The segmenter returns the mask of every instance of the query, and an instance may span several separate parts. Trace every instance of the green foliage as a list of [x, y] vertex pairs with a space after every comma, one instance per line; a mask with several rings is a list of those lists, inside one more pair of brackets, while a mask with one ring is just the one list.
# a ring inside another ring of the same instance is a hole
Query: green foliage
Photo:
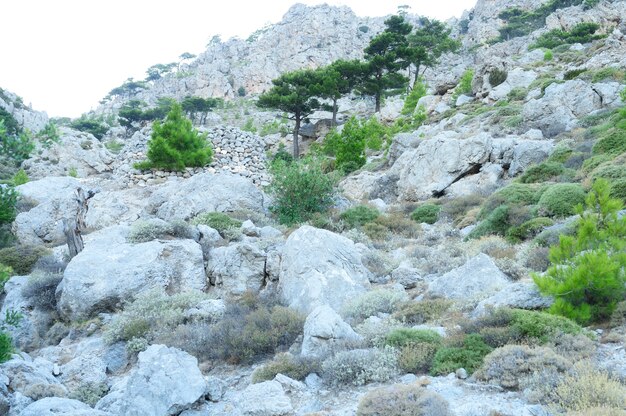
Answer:
[[111, 152], [116, 154], [120, 153], [124, 146], [124, 143], [121, 142], [116, 140], [112, 140], [105, 143], [105, 147]]
[[44, 128], [44, 129], [37, 133], [37, 137], [42, 144], [45, 148], [49, 148], [53, 144], [59, 142], [60, 138], [60, 133], [58, 127], [54, 121], [49, 121]]
[[610, 198], [610, 186], [606, 180], [597, 180], [585, 201], [585, 211], [579, 206], [578, 211], [581, 216], [577, 223], [577, 231], [575, 236], [561, 236], [558, 245], [550, 249], [550, 260], [552, 264], [545, 274], [532, 276], [541, 292], [554, 297], [556, 302], [549, 308], [552, 313], [565, 316], [582, 324], [600, 321], [609, 317], [618, 301], [622, 300], [626, 294], [626, 218], [619, 219], [617, 214], [623, 207], [622, 201]]
[[419, 100], [427, 94], [426, 84], [421, 80], [419, 78], [414, 84], [412, 90], [407, 96], [405, 100], [401, 114], [406, 116], [411, 115], [415, 112], [417, 105]]
[[14, 351], [12, 343], [12, 339], [10, 335], [6, 332], [9, 326], [14, 327], [18, 327], [19, 323], [23, 316], [18, 312], [7, 308], [4, 320], [0, 324], [0, 364], [7, 361], [11, 359], [11, 355]]
[[13, 271], [11, 267], [5, 265], [0, 263], [0, 292], [1, 294], [4, 290], [4, 286], [7, 281], [13, 276]]
[[76, 168], [74, 167], [70, 167], [68, 172], [68, 176], [75, 178], [79, 177], [78, 176], [78, 173]]
[[12, 133], [13, 129], [9, 126], [5, 125], [5, 119], [0, 119], [0, 155], [4, 155], [14, 161], [18, 166], [23, 160], [27, 159], [34, 148], [34, 144], [31, 139], [30, 134], [18, 127], [16, 132]]
[[173, 223], [169, 223], [157, 220], [149, 221], [138, 220], [132, 224], [131, 229], [127, 237], [127, 240], [132, 243], [141, 243], [151, 241], [157, 239], [176, 237], [181, 238], [193, 238], [191, 230], [188, 224], [182, 220], [174, 221]]
[[271, 166], [271, 173], [273, 177], [269, 190], [274, 197], [273, 205], [270, 209], [277, 215], [280, 223], [289, 225], [306, 221], [316, 212], [325, 212], [332, 204], [335, 179], [323, 171], [321, 161], [311, 158], [287, 163], [279, 160]]
[[0, 131], [4, 131], [4, 133], [11, 136], [19, 135], [22, 131], [22, 129], [18, 122], [13, 116], [12, 114], [7, 111], [4, 108], [0, 108]]
[[563, 79], [566, 81], [572, 80], [577, 78], [581, 75], [588, 71], [587, 70], [583, 68], [579, 69], [576, 69], [565, 72]]
[[611, 192], [610, 194], [612, 198], [621, 199], [626, 204], [626, 177], [616, 180], [611, 183]]
[[248, 118], [244, 124], [241, 129], [244, 131], [253, 132], [251, 133], [256, 133], [257, 131], [256, 127], [254, 125], [254, 120], [251, 116], [250, 118]]
[[178, 65], [175, 63], [170, 63], [168, 64], [156, 64], [149, 67], [146, 72], [147, 74], [145, 81], [155, 81], [162, 78], [164, 76], [171, 73], [174, 68]]
[[38, 260], [45, 255], [49, 254], [49, 250], [43, 247], [35, 246], [18, 245], [0, 249], [0, 264], [3, 264], [12, 268], [17, 275], [24, 276], [30, 274]]
[[385, 340], [385, 344], [394, 347], [404, 347], [412, 344], [425, 343], [439, 345], [442, 343], [442, 337], [437, 332], [430, 330], [421, 330], [409, 328], [401, 328], [392, 331], [388, 334]]
[[342, 213], [341, 212], [340, 218], [344, 221], [348, 228], [354, 228], [362, 226], [367, 223], [373, 221], [380, 216], [380, 212], [375, 208], [364, 205], [360, 205], [348, 209]]
[[142, 170], [153, 168], [171, 170], [182, 170], [187, 167], [200, 167], [209, 164], [213, 155], [212, 150], [204, 135], [193, 129], [191, 121], [183, 117], [181, 105], [175, 104], [163, 123], [156, 121], [153, 126], [152, 136], [148, 144], [147, 160], [134, 166]]
[[434, 357], [431, 372], [432, 375], [446, 375], [455, 371], [460, 368], [464, 368], [470, 375], [482, 365], [483, 360], [486, 355], [492, 351], [491, 347], [485, 343], [483, 339], [478, 334], [470, 334], [465, 337], [462, 347], [445, 347], [438, 350]]
[[562, 163], [548, 161], [529, 167], [520, 177], [520, 182], [525, 184], [543, 182], [549, 181], [554, 179], [565, 172], [565, 168]]
[[585, 199], [585, 193], [579, 184], [566, 183], [556, 184], [549, 187], [542, 195], [538, 203], [539, 212], [548, 216], [563, 217], [574, 214], [576, 205], [583, 203]]
[[80, 118], [76, 119], [71, 122], [70, 127], [71, 127], [77, 130], [89, 133], [99, 140], [103, 138], [106, 133], [109, 129], [109, 126], [105, 124], [102, 117], [92, 117], [82, 114]]
[[579, 23], [568, 32], [559, 29], [555, 29], [543, 34], [537, 39], [535, 43], [529, 46], [529, 49], [544, 48], [554, 48], [560, 45], [578, 43], [588, 43], [594, 40], [600, 39], [606, 37], [603, 35], [594, 35], [600, 27], [597, 23]]
[[598, 140], [596, 142], [593, 147], [593, 153], [596, 155], [600, 154], [617, 155], [626, 152], [626, 130], [618, 128], [614, 128]]
[[501, 84], [506, 81], [508, 74], [506, 70], [498, 69], [500, 68], [494, 68], [489, 74], [489, 82], [492, 87], [495, 87]]
[[549, 49], [547, 49], [544, 53], [544, 61], [548, 62], [553, 60], [553, 52]]
[[360, 322], [372, 316], [376, 316], [381, 313], [385, 314], [389, 314], [394, 312], [398, 306], [407, 300], [406, 292], [381, 288], [369, 291], [347, 302], [343, 308], [345, 316], [350, 317], [353, 321]]
[[527, 221], [518, 226], [512, 227], [506, 232], [506, 236], [509, 241], [516, 243], [535, 237], [538, 234], [545, 228], [554, 224], [554, 221], [549, 218], [543, 217], [538, 217]]
[[320, 372], [318, 362], [303, 359], [299, 357], [295, 357], [287, 352], [283, 354], [280, 354], [273, 360], [254, 371], [252, 375], [252, 383], [259, 383], [264, 381], [271, 380], [278, 374], [282, 374], [296, 380], [303, 380], [310, 374], [316, 372]]
[[497, 191], [489, 200], [496, 200], [495, 206], [489, 206], [489, 211], [495, 208], [503, 202], [507, 204], [516, 204], [529, 205], [537, 203], [543, 191], [536, 186], [522, 183], [512, 183], [507, 186]]
[[608, 79], [618, 81], [622, 81], [624, 78], [624, 70], [614, 67], [608, 67], [606, 68], [602, 68], [596, 71], [594, 71], [591, 80], [594, 84], [595, 83], [601, 82]]
[[504, 236], [509, 228], [510, 227], [509, 220], [509, 207], [506, 205], [502, 205], [493, 210], [490, 214], [472, 230], [468, 236], [468, 238], [473, 239], [479, 238], [486, 235], [495, 234]]
[[336, 163], [337, 168], [349, 173], [361, 167], [365, 164], [366, 160], [365, 156], [366, 136], [367, 132], [364, 123], [362, 123], [354, 116], [347, 121], [342, 130], [340, 136], [336, 141], [335, 149]]
[[570, 334], [574, 335], [582, 333], [582, 329], [578, 324], [567, 318], [553, 315], [544, 312], [515, 309], [511, 311], [510, 330], [515, 333], [521, 338], [542, 344], [553, 341], [558, 334]]
[[327, 359], [322, 364], [322, 372], [324, 379], [334, 386], [349, 384], [357, 386], [364, 385], [373, 382], [385, 382], [397, 374], [397, 352], [393, 349], [388, 347], [384, 349], [358, 349], [346, 351], [342, 351]]
[[220, 212], [210, 212], [206, 213], [200, 214], [193, 219], [191, 224], [198, 225], [203, 224], [215, 229], [225, 238], [232, 233], [233, 230], [237, 230], [241, 228], [242, 222]]
[[415, 222], [421, 223], [434, 224], [438, 220], [441, 209], [440, 205], [426, 203], [419, 206], [412, 212], [411, 217]]
[[439, 318], [451, 307], [452, 303], [451, 301], [444, 299], [426, 299], [416, 302], [409, 302], [402, 306], [392, 317], [408, 324], [419, 325]]
[[0, 185], [0, 225], [12, 223], [15, 218], [17, 214], [16, 206], [18, 194], [12, 187], [4, 186]]
[[28, 182], [29, 182], [29, 180], [28, 176], [24, 170], [22, 169], [21, 169], [17, 172], [16, 172], [12, 179], [13, 185], [16, 186], [22, 185]]
[[468, 94], [472, 94], [472, 83], [474, 76], [474, 69], [467, 69], [462, 75], [458, 84], [454, 90], [452, 97], [452, 100], [456, 102], [456, 101], [460, 95]]
[[510, 91], [508, 95], [508, 99], [511, 101], [522, 101], [526, 99], [528, 92], [527, 88], [517, 87]]
[[60, 273], [47, 273], [36, 271], [28, 278], [27, 284], [22, 289], [22, 296], [31, 300], [31, 304], [35, 305], [36, 308], [42, 311], [51, 312], [56, 311], [57, 302], [55, 294], [57, 286], [61, 281], [64, 276]]

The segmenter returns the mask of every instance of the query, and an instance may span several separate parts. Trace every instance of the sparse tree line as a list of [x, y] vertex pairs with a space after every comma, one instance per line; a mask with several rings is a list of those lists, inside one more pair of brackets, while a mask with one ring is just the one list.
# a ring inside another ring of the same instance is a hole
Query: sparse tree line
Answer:
[[[451, 30], [439, 21], [423, 18], [419, 19], [419, 27], [414, 28], [401, 13], [385, 20], [385, 29], [373, 38], [365, 49], [363, 60], [338, 60], [325, 67], [288, 72], [273, 80], [271, 89], [261, 94], [257, 102], [258, 107], [281, 110], [289, 114], [289, 118], [295, 122], [293, 134], [294, 147], [293, 152], [294, 158], [299, 156], [299, 131], [303, 121], [316, 110], [323, 109], [331, 112], [334, 126], [338, 110], [337, 102], [340, 98], [353, 92], [373, 97], [375, 102], [375, 112], [380, 111], [382, 101], [385, 96], [397, 94], [415, 87], [426, 68], [436, 65], [442, 54], [457, 50], [461, 43], [449, 37]], [[331, 104], [324, 104], [319, 100], [324, 100]]]

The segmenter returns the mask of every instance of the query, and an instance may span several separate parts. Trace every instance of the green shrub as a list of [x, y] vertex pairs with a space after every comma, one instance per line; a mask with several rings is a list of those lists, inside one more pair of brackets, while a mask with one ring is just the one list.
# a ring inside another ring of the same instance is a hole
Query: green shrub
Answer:
[[398, 373], [397, 362], [397, 352], [391, 348], [383, 349], [359, 349], [340, 352], [322, 362], [322, 374], [328, 383], [335, 386], [339, 385], [350, 384], [357, 386], [364, 385], [373, 382], [385, 382], [394, 376]]
[[11, 336], [7, 333], [8, 327], [18, 327], [19, 323], [23, 316], [18, 312], [11, 310], [7, 309], [4, 319], [0, 323], [0, 364], [7, 361], [11, 359], [11, 356], [14, 351], [12, 340]]
[[102, 383], [86, 382], [88, 383], [83, 383], [78, 387], [71, 391], [68, 397], [75, 400], [88, 404], [90, 406], [94, 407], [99, 400], [106, 395], [110, 391], [109, 387], [106, 383]]
[[288, 353], [283, 353], [278, 355], [270, 362], [256, 369], [252, 375], [252, 383], [259, 383], [264, 381], [271, 380], [279, 373], [289, 377], [295, 380], [303, 380], [310, 374], [320, 372], [319, 362], [303, 359], [300, 357], [295, 357]]
[[565, 167], [561, 163], [548, 161], [537, 165], [532, 166], [525, 171], [520, 178], [520, 182], [525, 184], [532, 183], [544, 182], [552, 180], [560, 175], [565, 172]]
[[550, 314], [545, 312], [514, 309], [511, 313], [510, 329], [520, 336], [521, 338], [544, 344], [552, 340], [559, 334], [570, 334], [575, 335], [581, 333], [582, 329], [578, 324], [567, 318]]
[[492, 234], [505, 236], [510, 226], [509, 219], [509, 208], [507, 205], [503, 205], [493, 210], [493, 211], [481, 222], [472, 230], [467, 238], [474, 239]]
[[615, 128], [610, 131], [596, 142], [593, 147], [593, 153], [597, 155], [599, 154], [618, 155], [622, 153], [626, 152], [626, 130]]
[[414, 113], [417, 106], [419, 100], [427, 94], [426, 86], [423, 80], [419, 80], [413, 84], [413, 88], [406, 98], [404, 104], [401, 114], [406, 116], [411, 115]]
[[545, 228], [553, 225], [554, 221], [549, 218], [543, 217], [538, 217], [525, 222], [518, 226], [512, 227], [507, 231], [506, 236], [509, 241], [516, 242], [520, 242], [528, 239], [533, 238], [541, 232]]
[[608, 163], [600, 166], [591, 173], [590, 178], [594, 180], [601, 178], [611, 181], [626, 178], [626, 166], [619, 164], [608, 164]]
[[12, 268], [16, 275], [24, 276], [30, 274], [39, 258], [45, 255], [49, 254], [49, 250], [43, 247], [35, 246], [18, 245], [18, 246], [7, 247], [0, 250], [0, 263]]
[[436, 344], [426, 343], [414, 343], [402, 347], [398, 355], [398, 365], [401, 370], [406, 373], [412, 373], [416, 374], [429, 372], [436, 352], [440, 346]]
[[13, 188], [6, 186], [0, 185], [0, 225], [12, 223], [15, 218], [17, 214], [16, 206], [17, 202], [17, 194]]
[[513, 101], [522, 101], [526, 99], [528, 92], [529, 91], [525, 88], [520, 87], [516, 87], [509, 92], [508, 96], [508, 100]]
[[353, 228], [362, 226], [369, 222], [373, 221], [380, 216], [380, 212], [375, 208], [364, 205], [361, 205], [348, 209], [342, 213], [341, 213], [340, 217], [345, 223], [349, 228]]
[[205, 225], [215, 229], [225, 238], [230, 230], [238, 230], [242, 226], [242, 222], [220, 212], [210, 212], [206, 213], [200, 214], [191, 221], [193, 225]]
[[472, 83], [474, 76], [474, 69], [467, 69], [462, 75], [459, 81], [459, 83], [454, 90], [452, 97], [453, 101], [457, 100], [459, 96], [466, 94], [471, 94], [472, 90]]
[[508, 75], [507, 71], [505, 70], [499, 69], [497, 68], [492, 70], [489, 74], [489, 82], [492, 87], [495, 87], [505, 82]]
[[545, 274], [532, 277], [542, 293], [555, 297], [555, 302], [550, 308], [550, 312], [565, 316], [582, 324], [592, 321], [599, 321], [609, 318], [617, 303], [626, 296], [626, 218], [619, 219], [617, 214], [623, 207], [622, 201], [610, 198], [610, 187], [607, 181], [602, 179], [595, 182], [592, 190], [585, 199], [585, 211], [579, 206], [578, 213], [582, 216], [576, 223], [576, 236], [561, 236], [558, 245], [553, 247], [550, 252], [550, 260], [552, 264]]
[[591, 81], [595, 83], [601, 82], [607, 79], [610, 79], [616, 81], [622, 81], [624, 78], [624, 71], [618, 68], [614, 67], [607, 67], [594, 71]]
[[432, 375], [446, 375], [455, 371], [460, 368], [464, 368], [470, 375], [482, 365], [483, 359], [486, 355], [492, 351], [491, 347], [485, 343], [483, 339], [478, 334], [470, 334], [465, 337], [462, 347], [445, 347], [438, 350], [434, 357], [431, 372]]
[[109, 127], [104, 122], [103, 118], [93, 117], [88, 117], [87, 115], [83, 114], [80, 118], [76, 119], [70, 123], [70, 127], [74, 128], [74, 129], [92, 134], [98, 140], [102, 139], [109, 129]]
[[356, 416], [451, 416], [452, 414], [446, 401], [440, 395], [425, 388], [417, 384], [398, 384], [387, 387], [380, 387], [365, 394], [360, 400], [357, 411]]
[[180, 171], [187, 167], [201, 167], [210, 163], [213, 153], [205, 135], [201, 135], [197, 130], [193, 129], [191, 121], [184, 117], [181, 105], [174, 104], [164, 122], [154, 121], [151, 139], [148, 143], [147, 160], [135, 165], [136, 169], [144, 170], [152, 168]]
[[22, 185], [28, 182], [29, 180], [28, 176], [24, 170], [20, 169], [13, 177], [12, 180], [14, 186], [17, 186]]
[[451, 301], [444, 299], [425, 299], [420, 301], [406, 303], [401, 309], [394, 313], [393, 317], [408, 324], [417, 325], [432, 321], [439, 318], [451, 307], [452, 303]]
[[401, 304], [407, 300], [407, 294], [403, 291], [380, 288], [369, 291], [346, 303], [344, 307], [344, 311], [345, 315], [359, 322], [371, 316], [375, 316], [379, 313], [393, 313], [398, 307]]
[[589, 173], [602, 164], [606, 162], [611, 161], [613, 157], [609, 155], [605, 154], [598, 154], [600, 155], [595, 155], [587, 159], [583, 162], [582, 171], [585, 173]]
[[272, 183], [269, 188], [270, 193], [274, 196], [274, 203], [270, 209], [277, 215], [280, 223], [290, 225], [308, 220], [312, 214], [324, 212], [333, 204], [333, 187], [336, 179], [322, 171], [321, 161], [313, 159], [305, 159], [288, 163], [279, 161], [272, 166], [271, 171], [273, 178]]
[[620, 199], [626, 203], [626, 177], [611, 182], [611, 194], [610, 192], [611, 197], [616, 199]]
[[577, 78], [581, 75], [587, 72], [587, 70], [583, 68], [578, 69], [570, 70], [564, 73], [563, 79], [566, 81], [573, 80]]
[[419, 206], [412, 212], [411, 217], [415, 222], [421, 223], [434, 224], [438, 219], [441, 209], [441, 205], [429, 204], [428, 203]]
[[549, 49], [547, 49], [544, 53], [544, 61], [552, 61], [553, 59], [553, 52]]
[[4, 286], [7, 281], [13, 276], [13, 271], [11, 267], [7, 266], [4, 265], [0, 263], [0, 295], [4, 290]]
[[549, 187], [542, 195], [538, 203], [539, 212], [548, 216], [563, 217], [574, 214], [576, 205], [583, 203], [585, 199], [585, 192], [579, 184], [565, 183], [561, 184], [555, 184]]
[[387, 336], [385, 340], [385, 344], [394, 347], [404, 347], [413, 344], [426, 343], [436, 345], [440, 345], [442, 342], [442, 337], [437, 332], [430, 330], [424, 330], [408, 328], [402, 328], [391, 331]]
[[530, 46], [529, 49], [544, 48], [554, 48], [560, 45], [578, 43], [588, 43], [594, 40], [600, 39], [606, 36], [601, 35], [594, 35], [600, 27], [597, 23], [579, 23], [569, 31], [564, 31], [559, 29], [555, 29], [543, 34], [537, 39], [535, 43]]

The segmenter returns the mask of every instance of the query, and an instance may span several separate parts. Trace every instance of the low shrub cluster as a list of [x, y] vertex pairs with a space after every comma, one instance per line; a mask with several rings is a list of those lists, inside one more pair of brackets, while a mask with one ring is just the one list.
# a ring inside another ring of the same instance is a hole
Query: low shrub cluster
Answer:
[[62, 273], [49, 273], [38, 271], [31, 273], [26, 284], [22, 289], [22, 295], [26, 298], [30, 299], [37, 309], [48, 312], [55, 312], [56, 310], [57, 302], [55, 294], [56, 292], [56, 288], [63, 278]]
[[320, 364], [318, 361], [304, 359], [298, 356], [294, 356], [288, 353], [280, 353], [272, 361], [256, 369], [252, 375], [252, 383], [258, 383], [272, 379], [278, 374], [282, 374], [296, 380], [304, 380], [306, 376], [312, 373], [317, 373], [321, 371]]
[[38, 246], [18, 245], [0, 249], [0, 264], [3, 264], [12, 268], [15, 274], [23, 276], [30, 274], [38, 260], [42, 257], [49, 254], [49, 250], [43, 247]]
[[535, 43], [530, 46], [529, 49], [544, 48], [554, 48], [561, 45], [580, 43], [588, 43], [606, 37], [605, 35], [597, 35], [596, 33], [600, 27], [597, 23], [579, 23], [569, 31], [564, 31], [560, 29], [555, 29], [543, 34], [537, 39]]
[[375, 208], [364, 205], [360, 205], [348, 209], [340, 214], [340, 219], [345, 223], [347, 227], [352, 228], [360, 227], [364, 225], [377, 219], [381, 215], [379, 211]]
[[411, 217], [415, 222], [421, 223], [434, 224], [438, 220], [441, 209], [441, 205], [430, 204], [426, 203], [419, 206], [412, 212]]
[[234, 236], [237, 235], [242, 225], [241, 221], [232, 218], [226, 214], [219, 212], [209, 212], [207, 213], [199, 214], [190, 222], [194, 225], [206, 225], [218, 231], [223, 238], [230, 239]]
[[375, 349], [357, 349], [340, 352], [322, 362], [322, 373], [325, 380], [332, 385], [351, 384], [357, 386], [364, 385], [373, 382], [384, 382], [398, 374], [397, 359], [397, 352], [394, 348]]
[[185, 222], [181, 220], [170, 223], [159, 220], [146, 221], [140, 220], [132, 224], [127, 240], [132, 243], [141, 243], [151, 241], [156, 239], [175, 238], [179, 238], [188, 239], [193, 238], [193, 233], [191, 227]]
[[553, 217], [563, 217], [575, 214], [575, 208], [578, 204], [582, 204], [585, 199], [585, 193], [583, 189], [579, 184], [569, 183], [563, 183], [550, 186], [542, 195], [538, 203], [538, 208], [540, 215], [545, 215]]
[[439, 318], [452, 306], [452, 302], [446, 299], [426, 299], [419, 301], [405, 303], [398, 311], [394, 313], [393, 317], [408, 324], [417, 325], [432, 321]]
[[481, 336], [476, 334], [465, 335], [461, 346], [452, 346], [439, 348], [434, 356], [430, 372], [433, 375], [446, 375], [455, 371], [460, 368], [464, 368], [471, 375], [475, 370], [481, 366], [483, 359], [493, 349], [486, 344]]
[[406, 301], [408, 297], [405, 291], [381, 288], [368, 291], [356, 298], [346, 303], [344, 307], [344, 314], [356, 322], [360, 322], [371, 316], [375, 316], [380, 313], [390, 314], [397, 310], [398, 307]]
[[391, 386], [378, 388], [367, 393], [360, 400], [357, 411], [357, 416], [451, 416], [452, 414], [446, 401], [439, 395], [417, 384], [397, 384]]

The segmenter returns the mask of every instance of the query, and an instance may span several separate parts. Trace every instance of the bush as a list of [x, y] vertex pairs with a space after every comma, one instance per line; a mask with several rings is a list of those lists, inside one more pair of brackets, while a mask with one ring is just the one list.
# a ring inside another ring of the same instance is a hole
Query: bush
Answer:
[[611, 191], [610, 195], [611, 197], [616, 199], [620, 199], [626, 203], [626, 176], [625, 178], [619, 179], [611, 183]]
[[227, 238], [233, 234], [233, 231], [239, 230], [242, 226], [242, 222], [220, 212], [210, 212], [206, 213], [200, 214], [191, 221], [193, 225], [206, 225], [218, 231], [223, 238]]
[[565, 316], [582, 324], [592, 321], [600, 321], [609, 317], [617, 304], [626, 294], [626, 216], [619, 219], [617, 213], [624, 207], [620, 200], [610, 199], [610, 185], [604, 180], [597, 180], [585, 201], [585, 211], [579, 206], [578, 213], [582, 216], [577, 222], [576, 236], [560, 236], [559, 245], [553, 247], [550, 252], [551, 266], [543, 276], [535, 275], [533, 279], [542, 293], [555, 297], [555, 301], [549, 310], [553, 313]]
[[511, 316], [510, 329], [520, 337], [524, 339], [544, 344], [554, 339], [558, 334], [569, 334], [574, 335], [582, 333], [582, 328], [574, 322], [564, 317], [552, 315], [544, 312], [516, 309], [511, 311]]
[[43, 247], [35, 246], [18, 245], [18, 246], [7, 247], [0, 250], [0, 264], [3, 264], [12, 268], [15, 274], [23, 276], [30, 274], [38, 260], [43, 256], [49, 254], [49, 250]]
[[475, 334], [465, 336], [462, 347], [445, 347], [438, 350], [434, 357], [432, 367], [430, 371], [432, 375], [446, 375], [455, 371], [460, 368], [464, 368], [471, 375], [477, 368], [481, 366], [483, 359], [492, 349], [479, 335]]
[[544, 61], [552, 61], [553, 59], [553, 52], [549, 49], [544, 52]]
[[312, 159], [306, 159], [287, 163], [279, 161], [270, 167], [273, 178], [272, 183], [269, 188], [270, 193], [274, 196], [274, 203], [270, 209], [277, 215], [280, 223], [290, 225], [308, 220], [312, 214], [324, 212], [333, 204], [333, 194], [334, 178], [324, 173], [320, 161]]
[[264, 381], [271, 380], [278, 374], [282, 374], [296, 380], [304, 380], [308, 374], [320, 372], [319, 362], [306, 360], [299, 357], [295, 357], [288, 353], [284, 353], [278, 355], [270, 362], [256, 369], [252, 375], [252, 383], [259, 383]]
[[604, 154], [615, 156], [626, 152], [626, 130], [614, 128], [598, 140], [596, 142], [593, 147], [593, 152], [595, 155]]
[[455, 103], [459, 96], [466, 94], [472, 94], [472, 82], [474, 77], [474, 73], [473, 69], [467, 69], [462, 75], [460, 79], [458, 84], [454, 90], [452, 97], [452, 99]]
[[333, 385], [351, 384], [357, 386], [364, 385], [373, 382], [384, 382], [390, 379], [398, 373], [397, 362], [397, 351], [391, 348], [383, 349], [359, 349], [339, 352], [332, 357], [325, 360], [322, 364], [322, 373], [327, 382]]
[[16, 206], [17, 202], [17, 194], [14, 189], [9, 187], [0, 185], [0, 225], [9, 224], [13, 222], [17, 214]]
[[424, 204], [419, 206], [412, 212], [411, 217], [415, 222], [421, 223], [434, 224], [438, 220], [439, 214], [441, 210], [441, 206], [433, 204]]
[[574, 214], [576, 205], [583, 203], [585, 199], [585, 192], [579, 184], [567, 183], [551, 185], [542, 195], [538, 203], [539, 212], [543, 215], [559, 217], [564, 217]]
[[407, 116], [412, 115], [415, 111], [419, 100], [423, 97], [427, 95], [427, 91], [425, 83], [421, 80], [418, 80], [413, 86], [413, 88], [406, 98], [404, 104], [401, 114]]
[[56, 292], [56, 288], [63, 278], [63, 274], [53, 274], [49, 273], [35, 272], [28, 279], [27, 283], [22, 289], [22, 296], [31, 300], [33, 305], [38, 309], [43, 311], [50, 312], [56, 311], [57, 302], [55, 294]]
[[437, 332], [430, 330], [424, 330], [408, 328], [402, 328], [391, 331], [386, 337], [385, 344], [392, 347], [403, 347], [415, 344], [425, 343], [439, 346], [442, 342], [442, 337]]
[[12, 180], [14, 186], [17, 186], [22, 185], [28, 182], [29, 180], [28, 176], [24, 170], [20, 169], [13, 177]]
[[543, 34], [537, 39], [535, 43], [529, 46], [529, 49], [544, 48], [554, 48], [560, 45], [578, 43], [588, 43], [594, 40], [600, 39], [604, 37], [603, 35], [595, 35], [596, 31], [601, 27], [595, 23], [579, 23], [569, 31], [564, 31], [559, 29], [555, 29]]
[[357, 411], [357, 416], [451, 416], [452, 414], [449, 409], [448, 404], [441, 396], [417, 384], [408, 385], [402, 384], [398, 384], [390, 386], [378, 388], [367, 393], [360, 400]]
[[151, 138], [148, 143], [147, 160], [135, 165], [136, 169], [144, 170], [152, 168], [181, 171], [187, 167], [201, 167], [210, 163], [212, 158], [212, 150], [205, 136], [200, 134], [197, 130], [193, 129], [191, 121], [183, 116], [182, 107], [175, 103], [163, 123], [155, 121]]
[[506, 81], [508, 74], [506, 70], [495, 68], [489, 74], [489, 82], [492, 87], [495, 87], [501, 84]]
[[528, 378], [536, 372], [552, 369], [562, 374], [568, 370], [572, 365], [570, 361], [558, 355], [550, 349], [545, 347], [531, 347], [520, 345], [506, 345], [491, 352], [484, 359], [484, 364], [476, 371], [475, 376], [477, 379], [488, 383], [500, 386], [506, 389], [517, 390], [524, 384], [526, 378]]
[[408, 324], [417, 325], [432, 321], [439, 318], [451, 307], [452, 303], [451, 301], [444, 299], [425, 299], [420, 301], [407, 303], [393, 315], [395, 319], [397, 319]]
[[13, 271], [11, 267], [0, 264], [0, 295], [4, 290], [4, 286], [7, 281], [13, 276]]
[[495, 234], [504, 236], [509, 228], [510, 227], [509, 218], [509, 208], [507, 205], [503, 205], [493, 210], [481, 223], [480, 223], [472, 230], [467, 238], [474, 239], [482, 237], [486, 235]]
[[562, 163], [548, 161], [537, 165], [532, 166], [525, 171], [520, 178], [520, 182], [525, 184], [532, 183], [545, 182], [553, 179], [564, 173], [565, 169]]
[[0, 364], [9, 360], [14, 350], [11, 336], [6, 332], [9, 326], [13, 327], [17, 327], [19, 323], [22, 318], [21, 314], [13, 310], [7, 309], [4, 320], [0, 322]]
[[70, 127], [74, 128], [74, 129], [92, 134], [98, 140], [102, 139], [109, 129], [109, 127], [104, 123], [102, 118], [94, 118], [88, 117], [83, 114], [80, 118], [76, 119], [70, 123]]
[[346, 224], [349, 228], [353, 228], [362, 226], [367, 223], [373, 221], [380, 216], [380, 212], [375, 208], [364, 205], [361, 205], [348, 209], [341, 214], [340, 217]]
[[94, 407], [99, 400], [106, 395], [109, 391], [109, 386], [105, 383], [99, 383], [89, 382], [82, 384], [77, 388], [70, 392], [71, 393], [67, 396], [71, 399], [77, 400], [81, 402], [85, 403], [92, 407]]
[[533, 238], [541, 232], [545, 228], [553, 225], [554, 221], [549, 218], [543, 217], [538, 217], [525, 222], [519, 226], [513, 227], [508, 230], [506, 234], [507, 239], [515, 243], [523, 241], [528, 239]]
[[439, 345], [427, 343], [417, 343], [413, 344], [410, 344], [401, 348], [398, 357], [398, 365], [403, 372], [416, 374], [421, 373], [426, 373], [430, 371], [434, 356], [439, 347]]
[[357, 298], [347, 302], [344, 308], [345, 315], [359, 322], [371, 316], [375, 316], [379, 313], [393, 313], [399, 305], [406, 301], [407, 297], [405, 291], [391, 290], [382, 288], [369, 291], [361, 295]]
[[578, 364], [574, 367], [573, 371], [566, 375], [556, 387], [552, 396], [552, 403], [554, 407], [561, 411], [578, 411], [594, 415], [599, 414], [592, 410], [597, 408], [618, 410], [622, 411], [626, 406], [626, 386], [607, 374], [606, 372], [596, 370], [591, 364], [583, 362]]

